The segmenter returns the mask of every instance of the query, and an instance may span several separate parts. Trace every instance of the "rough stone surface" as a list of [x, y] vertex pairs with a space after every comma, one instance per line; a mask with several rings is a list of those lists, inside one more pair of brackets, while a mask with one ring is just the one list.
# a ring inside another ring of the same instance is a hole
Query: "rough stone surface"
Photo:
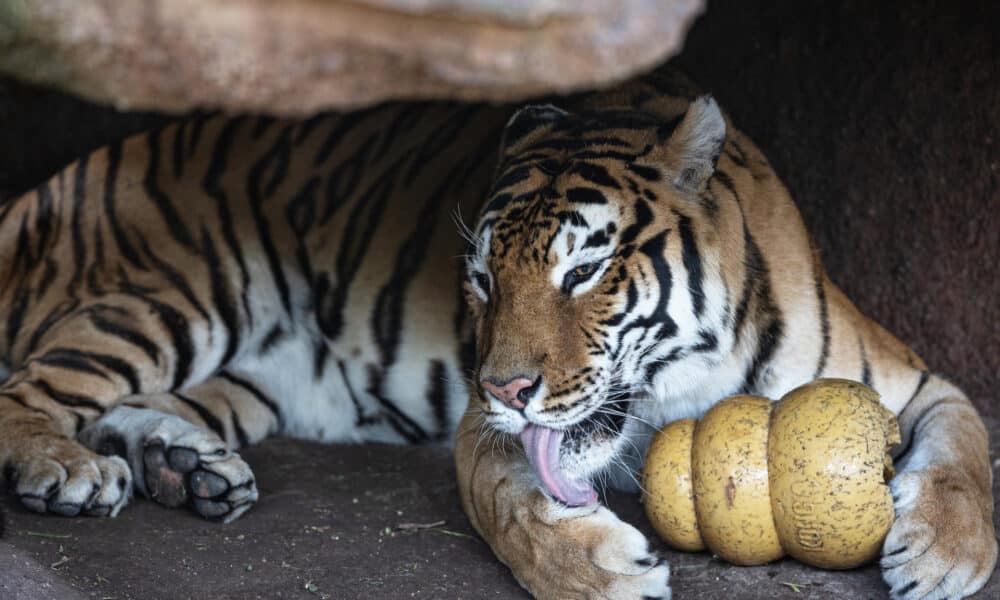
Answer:
[[[719, 99], [736, 121], [764, 150], [797, 199], [833, 277], [863, 309], [914, 347], [933, 368], [954, 378], [988, 417], [994, 459], [1000, 450], [1000, 406], [995, 389], [1000, 368], [1000, 141], [1000, 55], [994, 51], [1000, 4], [984, 2], [874, 3], [862, 0], [807, 6], [797, 0], [714, 3], [692, 29], [678, 62]], [[153, 588], [170, 597], [238, 597], [246, 589], [263, 598], [369, 598], [521, 598], [526, 597], [480, 541], [431, 531], [378, 538], [377, 531], [404, 521], [446, 520], [445, 529], [469, 534], [455, 497], [450, 462], [444, 451], [383, 448], [323, 447], [275, 440], [245, 453], [261, 479], [262, 503], [233, 526], [219, 526], [139, 501], [114, 521], [36, 517], [11, 506], [7, 536], [0, 543], [0, 599], [9, 597], [2, 585], [23, 575], [24, 562], [9, 562], [11, 545], [56, 579], [79, 587], [86, 597], [146, 598], [140, 594]], [[153, 115], [122, 115], [55, 93], [0, 81], [0, 199], [36, 182], [82, 151], [157, 121]], [[704, 555], [671, 555], [676, 598], [885, 598], [885, 589], [874, 567], [844, 573], [819, 571], [788, 561], [755, 568], [734, 568]], [[632, 522], [643, 523], [637, 504], [627, 497], [611, 500]], [[242, 562], [248, 555], [276, 561], [259, 579]], [[979, 598], [1000, 598], [1000, 577], [996, 573]], [[52, 571], [61, 544], [70, 561]], [[334, 527], [353, 544], [337, 548]], [[43, 538], [26, 532], [70, 534], [71, 538]], [[994, 477], [995, 497], [1000, 497], [1000, 477]], [[317, 595], [304, 588], [313, 580]]]
[[122, 108], [180, 111], [196, 107], [220, 107], [230, 110], [299, 114], [334, 107], [355, 107], [391, 98], [442, 98], [506, 100], [615, 82], [651, 66], [677, 52], [690, 22], [701, 12], [703, 0], [404, 0], [39, 0], [0, 3], [0, 69], [33, 82], [52, 85]]

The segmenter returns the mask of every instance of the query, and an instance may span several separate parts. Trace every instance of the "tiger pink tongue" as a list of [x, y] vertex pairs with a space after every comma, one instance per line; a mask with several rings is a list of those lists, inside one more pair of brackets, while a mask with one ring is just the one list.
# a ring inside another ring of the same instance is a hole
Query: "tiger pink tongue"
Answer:
[[597, 494], [587, 481], [573, 480], [567, 477], [560, 467], [559, 460], [560, 445], [564, 435], [563, 431], [529, 424], [520, 435], [528, 459], [538, 475], [546, 491], [552, 496], [569, 506], [580, 506], [592, 504], [597, 501]]

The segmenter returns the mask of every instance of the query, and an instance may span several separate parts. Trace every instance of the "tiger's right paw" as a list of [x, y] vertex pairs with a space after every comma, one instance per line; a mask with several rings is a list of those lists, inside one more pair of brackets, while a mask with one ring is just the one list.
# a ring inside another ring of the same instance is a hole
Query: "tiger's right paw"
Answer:
[[670, 599], [669, 568], [665, 560], [650, 550], [645, 536], [632, 526], [622, 521], [606, 507], [568, 508], [535, 490], [528, 501], [513, 511], [512, 522], [494, 549], [509, 566], [520, 583], [539, 599], [563, 599], [570, 598], [623, 600]]
[[100, 453], [124, 456], [132, 467], [138, 489], [151, 499], [168, 507], [177, 507], [187, 504], [198, 514], [210, 520], [231, 522], [248, 510], [259, 498], [251, 468], [237, 453], [228, 451], [225, 443], [214, 433], [199, 427], [177, 416], [150, 409], [119, 406], [80, 433], [80, 440]]
[[44, 429], [15, 436], [11, 445], [14, 450], [4, 468], [4, 479], [26, 508], [35, 512], [74, 516], [81, 514], [92, 516], [116, 516], [130, 498], [132, 486], [131, 470], [125, 460], [116, 456], [99, 456], [75, 441]]

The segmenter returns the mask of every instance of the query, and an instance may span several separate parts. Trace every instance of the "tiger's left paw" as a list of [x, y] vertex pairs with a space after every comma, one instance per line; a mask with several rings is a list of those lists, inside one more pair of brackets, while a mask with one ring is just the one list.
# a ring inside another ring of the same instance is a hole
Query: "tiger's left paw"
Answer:
[[101, 454], [119, 454], [129, 462], [137, 490], [162, 505], [173, 508], [187, 504], [197, 513], [205, 518], [228, 523], [239, 517], [257, 501], [258, 493], [251, 468], [237, 453], [228, 450], [225, 443], [213, 432], [199, 427], [177, 416], [150, 409], [118, 406], [79, 434], [80, 441]]
[[996, 562], [998, 550], [992, 519], [992, 501], [988, 493], [984, 493], [960, 470], [931, 467], [927, 469], [900, 473], [890, 483], [894, 500], [896, 519], [884, 543], [881, 564], [883, 577], [890, 587], [890, 597], [896, 600], [959, 598], [975, 593], [988, 581]]

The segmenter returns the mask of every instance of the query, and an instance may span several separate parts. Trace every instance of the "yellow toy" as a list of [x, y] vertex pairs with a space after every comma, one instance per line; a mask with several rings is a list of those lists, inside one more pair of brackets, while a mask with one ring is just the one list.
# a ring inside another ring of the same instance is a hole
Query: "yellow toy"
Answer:
[[707, 548], [729, 562], [742, 565], [763, 564], [788, 554], [807, 564], [830, 569], [847, 569], [876, 558], [895, 515], [887, 481], [894, 475], [888, 450], [901, 440], [895, 416], [880, 404], [877, 392], [858, 382], [835, 379], [821, 379], [793, 390], [776, 403], [758, 396], [735, 396], [718, 403], [698, 421], [691, 419], [670, 423], [652, 441], [643, 475], [645, 513], [665, 542], [680, 550], [697, 551]]

